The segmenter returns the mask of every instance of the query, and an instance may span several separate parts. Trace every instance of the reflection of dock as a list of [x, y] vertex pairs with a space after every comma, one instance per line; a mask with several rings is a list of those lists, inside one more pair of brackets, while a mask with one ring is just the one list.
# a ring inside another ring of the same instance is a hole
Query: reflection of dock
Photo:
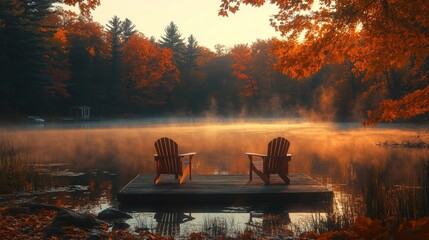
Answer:
[[191, 215], [187, 215], [181, 212], [157, 212], [154, 217], [157, 222], [156, 233], [164, 236], [167, 235], [173, 236], [179, 234], [180, 234], [180, 224], [187, 223], [185, 222], [191, 221], [194, 219]]
[[289, 174], [291, 181], [291, 185], [285, 185], [279, 177], [272, 175], [271, 185], [265, 185], [260, 179], [255, 178], [249, 183], [247, 175], [195, 175], [191, 181], [187, 179], [182, 185], [178, 185], [174, 177], [171, 178], [167, 175], [162, 178], [160, 183], [156, 185], [153, 184], [154, 175], [138, 175], [119, 192], [117, 196], [122, 205], [139, 204], [147, 206], [167, 205], [171, 204], [175, 206], [189, 204], [195, 206], [209, 204], [246, 204], [246, 205], [278, 203], [275, 207], [281, 207], [278, 205], [284, 205], [297, 211], [312, 211], [314, 207], [318, 208], [318, 202], [325, 206], [329, 206], [332, 202], [333, 194], [332, 190], [304, 174], [300, 173]]

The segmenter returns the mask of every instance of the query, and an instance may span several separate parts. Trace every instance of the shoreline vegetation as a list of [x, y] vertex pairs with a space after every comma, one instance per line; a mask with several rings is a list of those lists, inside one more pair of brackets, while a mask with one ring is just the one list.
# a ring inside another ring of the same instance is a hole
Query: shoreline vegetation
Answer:
[[[79, 213], [57, 206], [34, 203], [26, 203], [19, 205], [0, 208], [0, 221], [2, 225], [0, 235], [6, 239], [178, 239], [192, 239], [196, 240], [203, 239], [427, 239], [429, 230], [429, 216], [412, 220], [398, 219], [392, 216], [386, 218], [382, 220], [361, 216], [357, 217], [350, 225], [337, 229], [328, 229], [337, 224], [333, 223], [341, 219], [337, 217], [329, 217], [313, 225], [309, 224], [307, 232], [294, 232], [288, 228], [276, 229], [269, 234], [257, 232], [256, 228], [249, 227], [242, 231], [231, 233], [223, 231], [208, 231], [204, 228], [199, 232], [193, 232], [185, 236], [160, 235], [143, 226], [131, 228], [129, 225], [118, 219], [124, 219], [124, 216], [100, 219], [101, 214]], [[211, 228], [222, 229], [222, 223], [211, 222]]]
[[0, 193], [9, 193], [17, 191], [23, 191], [28, 183], [27, 179], [27, 175], [29, 174], [28, 164], [28, 160], [25, 154], [17, 152], [13, 145], [7, 142], [0, 142]]

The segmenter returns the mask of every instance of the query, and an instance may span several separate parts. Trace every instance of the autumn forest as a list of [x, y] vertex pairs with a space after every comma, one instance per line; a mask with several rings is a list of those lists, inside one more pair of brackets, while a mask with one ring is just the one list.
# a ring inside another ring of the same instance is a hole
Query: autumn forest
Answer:
[[[96, 1], [63, 1], [66, 5], [78, 6], [82, 12], [76, 13], [62, 8], [52, 0], [31, 1], [15, 0], [3, 0], [0, 4], [0, 72], [1, 76], [0, 111], [5, 118], [15, 118], [28, 115], [67, 116], [73, 106], [91, 105], [94, 115], [101, 117], [118, 117], [156, 115], [193, 115], [304, 117], [320, 120], [355, 120], [371, 124], [382, 121], [409, 120], [426, 120], [429, 112], [428, 5], [427, 1], [337, 1], [336, 5], [330, 1], [318, 1], [320, 6], [309, 13], [313, 1], [271, 1], [281, 9], [271, 20], [271, 25], [283, 34], [284, 39], [261, 39], [227, 48], [221, 43], [215, 46], [199, 46], [197, 36], [182, 36], [179, 26], [172, 21], [165, 29], [165, 35], [158, 39], [140, 33], [130, 19], [113, 16], [105, 27], [92, 19], [91, 10], [101, 3]], [[220, 17], [235, 13], [241, 4], [260, 5], [266, 1], [241, 1], [223, 0], [218, 10]]]

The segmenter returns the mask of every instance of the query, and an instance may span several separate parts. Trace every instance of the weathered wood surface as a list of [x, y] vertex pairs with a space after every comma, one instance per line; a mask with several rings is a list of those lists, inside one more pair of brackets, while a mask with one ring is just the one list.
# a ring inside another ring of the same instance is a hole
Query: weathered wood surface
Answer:
[[197, 175], [191, 180], [186, 180], [183, 184], [179, 185], [174, 177], [168, 178], [167, 174], [157, 186], [152, 183], [153, 175], [138, 175], [118, 193], [118, 200], [123, 204], [135, 203], [142, 204], [146, 203], [157, 204], [170, 204], [193, 203], [199, 204], [214, 203], [235, 203], [240, 204], [277, 202], [284, 203], [301, 203], [306, 202], [310, 204], [316, 202], [325, 201], [332, 202], [333, 193], [332, 190], [304, 174], [300, 173], [293, 173], [288, 175], [291, 180], [291, 185], [286, 185], [280, 177], [276, 176], [271, 177], [270, 185], [265, 185], [261, 179], [254, 179], [249, 183], [247, 175]]

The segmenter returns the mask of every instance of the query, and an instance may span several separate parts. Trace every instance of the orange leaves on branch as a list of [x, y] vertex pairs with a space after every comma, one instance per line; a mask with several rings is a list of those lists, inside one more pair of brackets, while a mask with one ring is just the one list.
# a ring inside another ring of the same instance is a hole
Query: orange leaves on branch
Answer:
[[228, 17], [228, 12], [234, 13], [233, 14], [237, 12], [240, 8], [241, 3], [245, 4], [246, 5], [251, 5], [259, 7], [265, 4], [266, 0], [221, 0], [221, 4], [218, 14], [220, 16]]
[[[381, 80], [386, 81], [385, 73], [391, 70], [408, 66], [410, 72], [419, 72], [429, 55], [429, 5], [427, 0], [408, 1], [404, 0], [390, 1], [380, 1], [360, 0], [356, 1], [308, 0], [299, 1], [287, 0], [271, 0], [270, 3], [277, 6], [279, 10], [270, 21], [272, 26], [281, 33], [285, 39], [275, 44], [275, 53], [278, 59], [277, 69], [294, 78], [306, 78], [316, 73], [326, 64], [342, 63], [346, 61], [353, 63], [353, 73], [364, 81]], [[378, 109], [370, 113], [370, 119], [367, 123], [382, 120], [392, 121], [399, 118], [406, 119], [429, 111], [423, 98], [419, 97], [422, 93], [417, 92], [410, 94], [398, 101], [384, 101]], [[267, 2], [260, 0], [221, 0], [219, 15], [227, 16], [228, 12], [235, 13], [240, 5], [244, 4], [257, 7]], [[415, 81], [421, 78], [416, 76]]]
[[100, 5], [100, 0], [64, 0], [64, 3], [71, 6], [76, 6], [77, 4], [82, 14], [86, 16], [90, 16], [90, 11], [95, 9], [96, 7]]
[[274, 53], [278, 58], [278, 63], [273, 66], [284, 74], [288, 74], [290, 77], [298, 79], [308, 77], [316, 73], [323, 65], [323, 61], [318, 56], [314, 54], [311, 47], [307, 44], [303, 44], [299, 45], [295, 43], [279, 41], [274, 43]]
[[364, 126], [368, 126], [375, 125], [379, 122], [383, 121], [386, 122], [391, 122], [400, 118], [407, 120], [415, 116], [429, 112], [429, 86], [427, 86], [423, 89], [417, 90], [409, 94], [398, 100], [385, 100], [373, 111], [368, 111], [368, 120], [363, 123]]
[[222, 4], [221, 2], [220, 9], [218, 15], [220, 16], [224, 16], [224, 17], [228, 16], [228, 12], [234, 13], [239, 10], [240, 2], [241, 1], [231, 0], [221, 0]]
[[63, 46], [65, 46], [67, 42], [67, 39], [66, 34], [64, 29], [58, 29], [56, 33], [54, 34], [53, 39], [56, 43], [61, 44]]
[[[296, 45], [290, 53], [288, 47], [278, 51], [278, 56], [281, 61], [277, 67], [284, 73], [300, 75], [296, 68], [310, 68], [302, 71], [301, 77], [306, 77], [308, 73], [314, 73], [315, 69], [320, 69], [320, 63], [339, 63], [346, 58], [356, 64], [356, 71], [368, 75], [367, 79], [375, 77], [390, 68], [401, 66], [407, 63], [413, 58], [414, 67], [419, 68], [429, 54], [429, 36], [427, 32], [429, 28], [429, 5], [426, 0], [408, 1], [404, 0], [390, 1], [388, 5], [383, 4], [387, 1], [338, 1], [324, 0], [316, 1], [312, 0], [302, 1], [280, 0], [271, 0], [270, 4], [275, 4], [279, 9], [278, 13], [274, 15], [271, 25], [287, 39], [285, 45]], [[242, 4], [260, 6], [266, 1], [256, 0], [221, 0], [220, 15], [225, 15], [229, 12], [236, 12], [235, 6]], [[309, 60], [298, 58], [298, 54], [305, 55]], [[317, 62], [310, 65], [309, 62]]]

